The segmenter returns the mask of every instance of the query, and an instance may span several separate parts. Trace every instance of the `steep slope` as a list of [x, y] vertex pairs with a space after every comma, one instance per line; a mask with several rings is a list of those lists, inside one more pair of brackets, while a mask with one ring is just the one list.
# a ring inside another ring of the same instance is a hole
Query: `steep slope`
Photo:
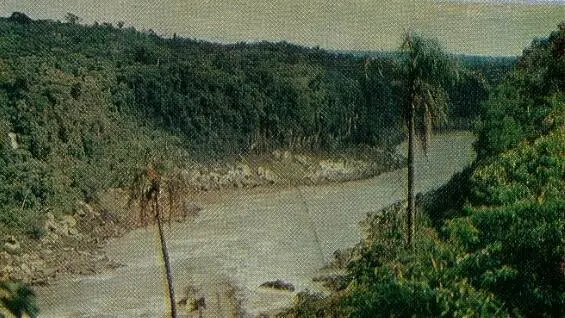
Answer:
[[328, 280], [337, 290], [330, 295], [298, 294], [296, 306], [282, 316], [314, 315], [328, 317], [442, 316], [561, 317], [565, 314], [565, 155], [565, 22], [545, 39], [536, 40], [526, 49], [511, 73], [492, 93], [483, 106], [481, 123], [477, 129], [478, 139], [476, 145], [478, 157], [474, 164], [438, 190], [424, 196], [421, 201], [415, 250], [404, 248], [405, 211], [402, 202], [368, 217], [363, 227], [367, 237], [349, 253], [346, 275]]

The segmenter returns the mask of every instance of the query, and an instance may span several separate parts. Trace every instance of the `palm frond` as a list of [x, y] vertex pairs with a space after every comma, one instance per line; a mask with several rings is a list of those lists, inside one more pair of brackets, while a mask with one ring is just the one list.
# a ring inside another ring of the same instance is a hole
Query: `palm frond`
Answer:
[[[457, 79], [456, 63], [444, 52], [437, 40], [424, 38], [413, 34], [406, 34], [401, 48], [405, 53], [405, 57], [402, 63], [406, 83], [404, 87], [411, 87], [410, 94], [410, 101], [406, 103], [406, 108], [413, 108], [416, 126], [415, 131], [419, 138], [423, 149], [426, 154], [433, 130], [446, 122], [447, 118], [448, 95], [444, 87], [452, 84]], [[407, 110], [403, 113], [408, 116], [411, 112]]]
[[34, 291], [23, 283], [18, 281], [19, 282], [4, 282], [0, 283], [0, 292], [1, 290], [0, 304], [16, 317], [22, 317], [24, 313], [31, 317], [37, 317], [39, 310], [36, 304], [36, 296]]

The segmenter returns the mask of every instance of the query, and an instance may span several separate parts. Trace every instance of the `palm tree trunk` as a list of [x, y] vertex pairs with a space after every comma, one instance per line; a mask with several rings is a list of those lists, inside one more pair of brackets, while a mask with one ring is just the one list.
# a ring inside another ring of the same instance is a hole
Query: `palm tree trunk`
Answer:
[[164, 235], [162, 223], [160, 213], [158, 198], [157, 198], [155, 203], [156, 213], [156, 219], [158, 227], [162, 255], [165, 266], [166, 274], [166, 278], [168, 286], [169, 295], [171, 310], [171, 317], [176, 318], [177, 314], [175, 298], [173, 283], [173, 278], [170, 263], [168, 250], [166, 242]]
[[414, 244], [413, 239], [415, 232], [415, 206], [414, 183], [414, 160], [415, 136], [414, 109], [414, 105], [412, 104], [409, 112], [408, 127], [409, 132], [408, 141], [408, 196], [407, 219], [407, 248], [414, 248]]

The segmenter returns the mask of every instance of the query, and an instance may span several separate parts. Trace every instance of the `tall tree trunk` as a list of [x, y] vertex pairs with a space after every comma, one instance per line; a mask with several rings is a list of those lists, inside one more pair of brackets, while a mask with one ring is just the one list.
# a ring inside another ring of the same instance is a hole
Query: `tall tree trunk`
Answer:
[[163, 229], [160, 212], [158, 200], [158, 193], [155, 199], [155, 206], [156, 212], [155, 214], [158, 227], [162, 255], [165, 266], [166, 276], [168, 287], [171, 310], [171, 317], [176, 318], [177, 314], [175, 298], [173, 283], [173, 278], [170, 263], [168, 250], [166, 242], [164, 235]]
[[415, 126], [414, 119], [415, 113], [414, 104], [412, 103], [410, 108], [408, 122], [408, 128], [409, 132], [408, 141], [408, 196], [407, 219], [407, 248], [413, 248], [414, 246], [413, 238], [415, 233], [415, 206], [414, 183], [414, 165], [415, 131]]

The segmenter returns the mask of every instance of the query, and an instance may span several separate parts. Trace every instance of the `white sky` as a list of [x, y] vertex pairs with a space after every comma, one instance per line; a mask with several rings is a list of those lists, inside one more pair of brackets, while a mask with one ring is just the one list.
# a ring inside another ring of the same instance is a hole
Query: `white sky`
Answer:
[[555, 29], [557, 24], [565, 19], [565, 1], [555, 1], [515, 0], [484, 1], [478, 0], [247, 0], [100, 0], [96, 1], [76, 0], [0, 0], [0, 16], [8, 16], [14, 11], [20, 11], [35, 19], [47, 19], [62, 20], [68, 11], [82, 18], [83, 23], [124, 21], [140, 30], [150, 28], [163, 35], [177, 34], [185, 37], [225, 42], [268, 40], [275, 41], [284, 40], [295, 43], [332, 49], [377, 50], [391, 50], [397, 48], [403, 31], [410, 28], [426, 35], [437, 37], [449, 51], [460, 53], [497, 55], [519, 55], [535, 36], [545, 36]]

